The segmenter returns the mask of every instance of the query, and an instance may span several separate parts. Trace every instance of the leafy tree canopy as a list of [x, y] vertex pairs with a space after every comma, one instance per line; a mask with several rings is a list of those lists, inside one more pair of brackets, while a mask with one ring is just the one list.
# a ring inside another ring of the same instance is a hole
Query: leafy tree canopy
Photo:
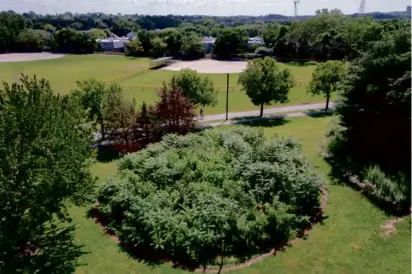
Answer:
[[142, 44], [138, 38], [135, 38], [127, 44], [126, 49], [126, 53], [128, 56], [132, 56], [139, 57], [144, 55], [144, 49], [142, 45]]
[[346, 151], [360, 163], [374, 163], [382, 165], [382, 168], [392, 170], [402, 170], [410, 175], [410, 129], [411, 123], [410, 112], [411, 108], [410, 67], [411, 57], [410, 52], [411, 48], [409, 31], [400, 30], [388, 35], [381, 41], [374, 44], [369, 51], [349, 67], [347, 75], [344, 79], [341, 93], [341, 100], [338, 105], [337, 112], [341, 120], [341, 124], [344, 128], [342, 133], [348, 145]]
[[213, 83], [211, 79], [207, 77], [203, 77], [199, 75], [194, 71], [189, 69], [186, 69], [176, 76], [176, 82], [178, 86], [182, 89], [182, 94], [190, 99], [193, 104], [203, 106], [213, 106], [217, 104], [217, 93], [214, 89]]
[[12, 85], [4, 84], [0, 91], [0, 160], [0, 240], [0, 273], [64, 273], [73, 272], [77, 258], [80, 254], [79, 247], [73, 243], [73, 227], [69, 223], [66, 212], [69, 201], [80, 203], [86, 200], [93, 192], [93, 181], [90, 174], [90, 132], [84, 130], [80, 125], [84, 123], [83, 114], [76, 101], [69, 97], [56, 95], [51, 89], [48, 81], [22, 76], [21, 82]]
[[198, 59], [204, 57], [205, 53], [204, 45], [201, 40], [201, 39], [198, 34], [192, 32], [184, 35], [182, 39], [180, 52], [181, 54], [182, 59], [191, 60]]
[[312, 75], [312, 79], [309, 84], [308, 88], [308, 92], [315, 95], [322, 94], [326, 97], [326, 110], [328, 110], [331, 93], [337, 91], [338, 86], [344, 75], [345, 69], [345, 64], [339, 61], [326, 61], [328, 62], [318, 64]]
[[243, 30], [235, 29], [229, 29], [225, 28], [227, 29], [222, 29], [219, 33], [215, 42], [215, 45], [213, 53], [217, 58], [224, 59], [230, 59], [233, 55], [240, 54], [246, 51], [247, 47], [247, 38], [246, 34]]
[[361, 180], [365, 180], [365, 194], [374, 196], [374, 201], [379, 201], [385, 210], [392, 210], [405, 212], [410, 210], [411, 162], [410, 154], [411, 148], [411, 65], [411, 43], [409, 30], [401, 29], [393, 29], [391, 34], [385, 35], [382, 41], [373, 43], [368, 51], [350, 65], [339, 92], [341, 98], [338, 102], [336, 110], [340, 123], [327, 133], [327, 145], [328, 151], [327, 158], [332, 163], [333, 169], [338, 175], [357, 174]]
[[241, 84], [254, 105], [261, 105], [260, 116], [263, 116], [263, 112], [264, 104], [270, 104], [278, 102], [283, 103], [287, 101], [290, 88], [294, 86], [294, 81], [290, 72], [288, 69], [280, 69], [275, 60], [266, 56], [264, 59], [257, 59], [249, 62], [245, 71], [240, 74], [238, 82]]

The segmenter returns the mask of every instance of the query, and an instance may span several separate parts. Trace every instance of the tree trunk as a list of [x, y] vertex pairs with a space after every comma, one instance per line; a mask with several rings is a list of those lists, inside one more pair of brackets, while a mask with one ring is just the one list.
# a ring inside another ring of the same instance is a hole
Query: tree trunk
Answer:
[[221, 260], [218, 272], [216, 273], [219, 274], [220, 274], [222, 270], [224, 261], [223, 254], [221, 257]]
[[330, 94], [328, 93], [326, 96], [326, 105], [325, 110], [328, 111], [329, 107]]
[[105, 128], [104, 124], [103, 119], [100, 119], [101, 133], [101, 139], [104, 140], [105, 138]]
[[263, 117], [264, 103], [262, 103], [260, 109], [260, 117]]

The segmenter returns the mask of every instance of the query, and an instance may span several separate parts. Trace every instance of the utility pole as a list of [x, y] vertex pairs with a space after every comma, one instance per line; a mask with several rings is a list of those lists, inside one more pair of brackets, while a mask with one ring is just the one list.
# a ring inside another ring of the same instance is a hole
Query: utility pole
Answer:
[[226, 122], [228, 119], [228, 108], [229, 92], [229, 73], [227, 73], [227, 87], [226, 102]]

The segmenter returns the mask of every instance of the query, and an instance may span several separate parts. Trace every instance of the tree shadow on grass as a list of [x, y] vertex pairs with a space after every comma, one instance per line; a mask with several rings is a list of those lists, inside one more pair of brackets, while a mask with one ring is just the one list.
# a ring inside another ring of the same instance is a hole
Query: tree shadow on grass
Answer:
[[328, 111], [324, 110], [310, 110], [306, 112], [305, 111], [305, 115], [310, 117], [313, 118], [321, 118], [330, 117], [334, 115], [334, 111], [330, 109]]
[[270, 127], [281, 126], [286, 124], [290, 122], [289, 120], [285, 119], [285, 117], [281, 116], [275, 118], [269, 117], [258, 118], [253, 120], [244, 120], [246, 119], [240, 120], [233, 120], [233, 123], [252, 127]]
[[101, 145], [96, 148], [96, 160], [103, 163], [108, 163], [120, 158], [121, 156], [119, 152], [113, 146], [107, 145]]
[[16, 258], [13, 259], [9, 258], [2, 262], [5, 264], [0, 264], [0, 273], [61, 273], [65, 274], [74, 273], [77, 267], [85, 264], [79, 264], [78, 258], [83, 255], [88, 253], [83, 250], [81, 245], [74, 243], [74, 238], [75, 226], [68, 224], [62, 224], [57, 221], [52, 224], [48, 224], [46, 230], [43, 234], [32, 242], [20, 243], [20, 255]]
[[287, 61], [289, 62], [285, 61], [287, 62], [282, 62], [290, 66], [303, 67], [313, 66], [317, 64], [317, 62], [313, 61], [304, 61], [300, 62], [296, 61]]

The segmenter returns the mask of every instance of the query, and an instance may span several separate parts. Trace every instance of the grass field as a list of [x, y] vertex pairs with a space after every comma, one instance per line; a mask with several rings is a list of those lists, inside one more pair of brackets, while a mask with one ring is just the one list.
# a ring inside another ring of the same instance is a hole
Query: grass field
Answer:
[[[126, 99], [135, 99], [139, 106], [143, 101], [150, 104], [157, 100], [157, 91], [163, 81], [169, 81], [176, 72], [164, 70], [151, 70], [133, 77], [135, 73], [149, 66], [149, 60], [145, 58], [129, 58], [124, 56], [112, 55], [96, 55], [69, 55], [59, 59], [28, 62], [4, 63], [0, 63], [0, 81], [13, 82], [17, 81], [20, 77], [21, 73], [32, 75], [36, 74], [40, 78], [46, 78], [51, 82], [52, 88], [56, 93], [65, 94], [76, 87], [75, 81], [91, 78], [109, 82], [113, 80], [123, 87]], [[306, 93], [306, 85], [310, 81], [314, 65], [307, 66], [289, 65], [280, 63], [280, 67], [286, 67], [290, 69], [296, 81], [296, 86], [290, 92], [288, 105], [311, 103], [324, 101], [323, 96], [312, 96]], [[238, 78], [238, 73], [230, 74], [229, 112], [259, 109], [249, 101], [250, 100], [237, 84]], [[218, 105], [212, 108], [210, 107], [205, 109], [205, 114], [217, 114], [225, 112], [226, 100], [226, 74], [201, 74], [211, 78], [215, 86], [219, 90], [218, 97]], [[271, 107], [280, 106], [278, 104]]]
[[[326, 218], [323, 223], [315, 226], [306, 240], [301, 240], [295, 245], [275, 257], [267, 258], [249, 268], [233, 272], [241, 274], [310, 273], [409, 273], [411, 252], [410, 245], [410, 216], [397, 225], [397, 233], [389, 238], [383, 238], [379, 235], [381, 231], [381, 225], [386, 221], [391, 218], [373, 205], [359, 193], [346, 186], [328, 185], [329, 196], [325, 214]], [[76, 273], [120, 273], [135, 273], [162, 274], [185, 273], [185, 271], [174, 269], [165, 264], [155, 267], [150, 266], [131, 258], [119, 248], [117, 244], [104, 234], [99, 226], [85, 216], [88, 208], [72, 207], [70, 212], [78, 227], [76, 238], [78, 242], [84, 246], [84, 250], [89, 253], [83, 256], [80, 261], [82, 265], [78, 267]], [[311, 162], [326, 176], [329, 171], [329, 167], [318, 155], [318, 146], [330, 117], [315, 118], [311, 117], [298, 117], [267, 123], [264, 128], [266, 136], [276, 134], [284, 136], [292, 136], [301, 142], [303, 151]], [[92, 171], [98, 177], [100, 182], [104, 181], [106, 177], [116, 173], [116, 162], [95, 164]]]

